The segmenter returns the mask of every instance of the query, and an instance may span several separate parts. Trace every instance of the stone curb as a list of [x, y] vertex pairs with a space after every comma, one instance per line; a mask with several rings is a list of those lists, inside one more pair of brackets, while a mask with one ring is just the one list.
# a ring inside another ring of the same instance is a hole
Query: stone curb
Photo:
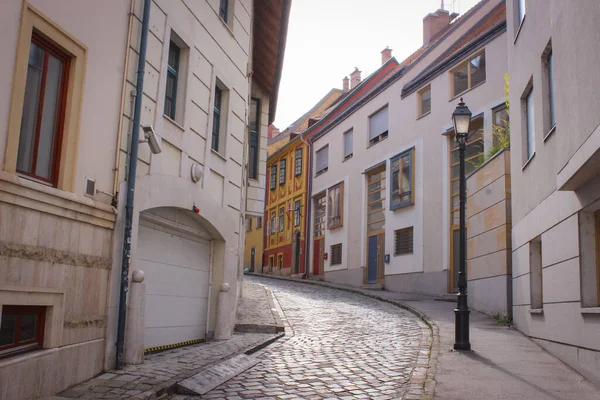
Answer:
[[314, 285], [335, 289], [357, 294], [391, 304], [412, 313], [418, 317], [422, 330], [429, 333], [425, 339], [425, 343], [420, 352], [409, 382], [407, 392], [403, 398], [410, 399], [424, 399], [429, 400], [434, 398], [435, 388], [436, 383], [435, 377], [440, 349], [439, 327], [423, 312], [398, 300], [389, 299], [376, 294], [366, 293], [361, 290], [349, 287], [339, 286], [322, 281], [315, 281], [304, 279], [297, 279], [285, 277], [252, 273], [246, 273], [247, 275]]

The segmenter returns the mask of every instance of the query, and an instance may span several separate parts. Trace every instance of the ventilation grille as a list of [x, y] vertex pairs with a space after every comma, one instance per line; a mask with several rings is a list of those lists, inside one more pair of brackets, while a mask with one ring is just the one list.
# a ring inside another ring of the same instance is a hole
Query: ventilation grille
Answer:
[[342, 244], [340, 243], [341, 244], [336, 244], [331, 246], [331, 265], [341, 265], [342, 263]]
[[409, 227], [395, 231], [395, 248], [394, 255], [413, 254], [413, 227]]
[[89, 197], [94, 197], [96, 193], [96, 181], [88, 178], [86, 178], [85, 183], [85, 195]]

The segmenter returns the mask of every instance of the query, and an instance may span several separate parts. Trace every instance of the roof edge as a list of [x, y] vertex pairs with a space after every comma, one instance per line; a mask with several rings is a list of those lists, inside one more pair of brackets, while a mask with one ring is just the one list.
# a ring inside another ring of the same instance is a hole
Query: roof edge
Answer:
[[279, 34], [278, 54], [276, 64], [276, 70], [273, 88], [270, 99], [268, 125], [270, 125], [275, 119], [278, 95], [282, 72], [284, 58], [285, 52], [291, 7], [292, 0], [282, 0], [282, 7], [281, 20], [282, 22]]

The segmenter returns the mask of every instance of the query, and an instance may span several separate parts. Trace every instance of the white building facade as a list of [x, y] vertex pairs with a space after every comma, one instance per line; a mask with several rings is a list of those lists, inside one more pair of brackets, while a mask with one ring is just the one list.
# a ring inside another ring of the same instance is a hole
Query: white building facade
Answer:
[[512, 206], [513, 230], [512, 243], [514, 306], [514, 320], [516, 327], [594, 382], [600, 383], [600, 218], [600, 181], [598, 177], [600, 154], [600, 145], [598, 84], [595, 79], [600, 56], [595, 49], [597, 45], [599, 9], [596, 1], [579, 1], [577, 5], [556, 1], [539, 2], [507, 0], [508, 37], [508, 68], [510, 77]]

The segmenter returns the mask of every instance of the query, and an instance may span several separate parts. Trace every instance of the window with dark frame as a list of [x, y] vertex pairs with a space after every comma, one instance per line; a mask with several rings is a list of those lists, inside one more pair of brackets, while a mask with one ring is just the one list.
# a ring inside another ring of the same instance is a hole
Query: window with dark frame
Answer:
[[257, 230], [259, 228], [262, 228], [262, 221], [263, 217], [257, 217], [257, 221], [256, 226]]
[[300, 176], [302, 173], [302, 165], [303, 163], [302, 158], [303, 152], [302, 148], [299, 148], [295, 150], [295, 166], [294, 164], [295, 172], [294, 170], [295, 176]]
[[328, 211], [327, 215], [328, 219], [328, 229], [334, 229], [343, 226], [343, 194], [344, 183], [342, 182], [328, 189]]
[[280, 207], [279, 212], [279, 218], [278, 225], [279, 223], [278, 230], [279, 232], [283, 232], [284, 230], [284, 221], [285, 211], [284, 207]]
[[390, 210], [394, 210], [403, 207], [414, 204], [413, 182], [414, 172], [414, 149], [410, 149], [391, 159], [391, 187], [390, 185], [391, 197]]
[[330, 249], [331, 253], [331, 260], [330, 264], [333, 265], [341, 265], [342, 263], [342, 243], [338, 243], [340, 244], [331, 245]]
[[247, 232], [251, 232], [252, 230], [252, 219], [251, 217], [247, 219], [247, 223], [246, 230]]
[[300, 200], [296, 200], [294, 203], [294, 227], [296, 227], [300, 225], [300, 214], [301, 202]]
[[34, 350], [43, 347], [44, 324], [46, 308], [37, 306], [15, 306], [3, 305], [1, 309], [0, 330], [0, 357], [6, 356], [21, 352]]
[[413, 254], [413, 226], [401, 229], [394, 231], [394, 255], [396, 256], [408, 254]]
[[276, 189], [277, 183], [277, 165], [275, 164], [276, 165], [272, 165], [270, 171], [270, 189], [272, 190]]
[[386, 106], [374, 114], [369, 117], [369, 145], [375, 144], [384, 139], [388, 137], [388, 106]]
[[167, 76], [165, 96], [164, 114], [174, 121], [176, 117], [176, 102], [177, 94], [178, 78], [180, 55], [180, 48], [172, 41], [170, 41], [169, 47], [167, 69]]
[[259, 119], [260, 111], [260, 100], [252, 97], [251, 101], [249, 117], [249, 136], [250, 134], [249, 143], [249, 162], [248, 166], [249, 176], [250, 179], [258, 179], [259, 146], [259, 129], [260, 123]]
[[315, 176], [317, 176], [327, 171], [328, 167], [328, 145], [326, 145], [326, 146], [320, 149], [316, 152], [316, 172]]
[[280, 160], [279, 173], [279, 185], [281, 185], [285, 184], [286, 180], [286, 161], [288, 161], [284, 158]]
[[456, 97], [482, 83], [486, 81], [486, 65], [485, 52], [471, 57], [457, 67], [451, 72], [452, 80], [452, 94], [453, 98]]
[[228, 22], [229, 5], [229, 1], [227, 0], [220, 0], [219, 9], [219, 15], [222, 20], [226, 23]]
[[431, 88], [428, 84], [428, 86], [420, 91], [418, 95], [419, 107], [419, 117], [421, 117], [431, 112]]
[[222, 91], [219, 87], [215, 87], [215, 95], [213, 111], [213, 117], [212, 140], [211, 147], [213, 151], [219, 152], [220, 140], [221, 119], [222, 101]]
[[17, 161], [17, 172], [56, 187], [57, 182], [65, 109], [65, 102], [68, 84], [69, 62], [69, 57], [65, 54], [56, 45], [34, 31], [31, 41], [24, 99], [22, 112]]

